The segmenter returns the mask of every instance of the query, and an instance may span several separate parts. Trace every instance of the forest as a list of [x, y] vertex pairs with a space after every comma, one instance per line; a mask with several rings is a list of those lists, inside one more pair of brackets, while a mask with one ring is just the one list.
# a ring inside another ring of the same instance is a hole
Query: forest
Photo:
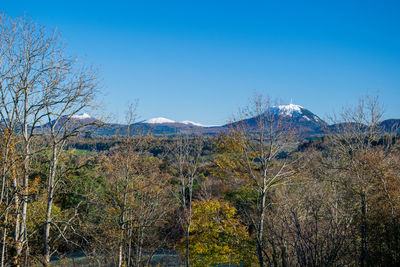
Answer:
[[[0, 108], [1, 124], [0, 147], [0, 222], [1, 266], [54, 266], [56, 262], [62, 266], [74, 255], [82, 255], [85, 266], [156, 266], [156, 259], [161, 252], [175, 257], [175, 266], [400, 266], [400, 143], [398, 129], [383, 129], [381, 122], [385, 116], [378, 96], [364, 96], [356, 106], [346, 108], [332, 118], [336, 126], [329, 129], [329, 133], [312, 139], [304, 139], [292, 124], [282, 121], [280, 115], [270, 111], [275, 102], [267, 96], [257, 95], [238, 114], [228, 132], [205, 137], [194, 133], [157, 137], [148, 132], [131, 134], [129, 127], [138, 117], [134, 106], [127, 106], [126, 117], [127, 131], [108, 138], [85, 136], [88, 127], [102, 127], [101, 123], [74, 120], [83, 111], [97, 108], [95, 101], [98, 91], [97, 71], [66, 56], [59, 36], [25, 18], [13, 20], [2, 16], [0, 23]], [[255, 118], [250, 125], [244, 118]]]

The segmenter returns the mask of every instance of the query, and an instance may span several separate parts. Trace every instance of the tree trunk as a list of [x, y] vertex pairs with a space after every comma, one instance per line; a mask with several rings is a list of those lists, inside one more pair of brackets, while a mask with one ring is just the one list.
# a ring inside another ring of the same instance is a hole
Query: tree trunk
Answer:
[[126, 216], [125, 211], [127, 200], [127, 185], [124, 190], [125, 190], [124, 196], [124, 200], [122, 210], [122, 219], [121, 232], [119, 249], [118, 260], [118, 267], [121, 267], [123, 263], [123, 243], [125, 232], [125, 224]]
[[364, 192], [361, 196], [361, 248], [360, 263], [360, 267], [369, 266], [367, 248], [367, 234], [366, 215], [366, 198]]
[[[2, 248], [1, 255], [1, 267], [4, 267], [5, 265], [5, 255], [7, 236], [7, 232], [8, 214], [8, 208], [5, 213], [5, 218], [3, 228]], [[6, 207], [8, 207], [8, 191], [6, 191], [5, 194]]]
[[[5, 252], [6, 244], [7, 230], [5, 226], [4, 225], [3, 232], [2, 244], [1, 259], [1, 267], [4, 267], [5, 261]], [[7, 217], [6, 219], [5, 224], [7, 223]], [[7, 214], [5, 215], [7, 216]]]
[[262, 190], [261, 197], [260, 209], [259, 218], [259, 222], [257, 234], [257, 253], [259, 262], [259, 266], [262, 267], [264, 266], [263, 253], [263, 248], [264, 250], [263, 243], [263, 239], [264, 223], [264, 219], [265, 215], [264, 212], [265, 208], [266, 198], [265, 190]]
[[27, 210], [29, 190], [29, 175], [30, 155], [31, 151], [30, 150], [30, 137], [28, 133], [28, 100], [29, 98], [27, 90], [25, 85], [24, 96], [23, 124], [24, 148], [24, 172], [22, 192], [22, 204], [21, 219], [18, 239], [16, 240], [17, 244], [17, 257], [20, 258], [22, 254], [23, 247], [26, 235], [26, 230]]
[[49, 244], [50, 240], [50, 230], [52, 217], [51, 216], [54, 194], [55, 178], [58, 158], [57, 157], [57, 151], [56, 144], [52, 144], [54, 145], [52, 153], [52, 157], [49, 175], [47, 187], [47, 203], [46, 216], [46, 220], [44, 228], [44, 266], [49, 266], [50, 264], [51, 249]]
[[186, 266], [189, 267], [190, 265], [190, 230], [191, 226], [192, 210], [192, 195], [193, 183], [194, 177], [190, 177], [189, 187], [189, 191], [188, 210], [187, 219], [186, 238]]
[[12, 261], [14, 266], [19, 266], [19, 255], [21, 254], [18, 254], [19, 248], [19, 241], [18, 243], [20, 236], [20, 215], [19, 211], [20, 207], [20, 200], [18, 192], [18, 184], [17, 179], [15, 176], [13, 179], [13, 184], [15, 195], [14, 200], [14, 204], [16, 212], [15, 220], [14, 239], [13, 250], [15, 250], [14, 256]]
[[[5, 208], [6, 210], [5, 214], [5, 218], [3, 228], [2, 248], [1, 251], [1, 260], [0, 267], [4, 267], [5, 262], [5, 258], [6, 240], [7, 234], [8, 212], [8, 207], [9, 203], [8, 196], [8, 190], [9, 190], [6, 179], [7, 167], [9, 151], [9, 145], [11, 141], [10, 133], [7, 133], [7, 140], [5, 146], [4, 156], [2, 164], [2, 182], [0, 200], [0, 206], [4, 200], [5, 204]], [[3, 130], [3, 134], [4, 136], [4, 132]]]
[[28, 100], [27, 99], [27, 94], [25, 91], [25, 101], [24, 99], [25, 104], [24, 123], [24, 137], [25, 141], [24, 148], [24, 174], [23, 178], [22, 197], [22, 206], [20, 226], [18, 239], [16, 240], [17, 244], [17, 257], [20, 258], [22, 254], [23, 247], [25, 242], [26, 234], [27, 209], [28, 202], [29, 188], [29, 175], [30, 155], [31, 151], [30, 150], [30, 139], [28, 134], [27, 111], [28, 110], [27, 105]]
[[123, 250], [123, 246], [121, 241], [119, 246], [118, 261], [118, 267], [121, 267], [122, 265]]
[[132, 266], [131, 265], [132, 255], [132, 229], [133, 225], [132, 224], [132, 219], [130, 214], [129, 217], [129, 222], [128, 239], [129, 239], [128, 246], [127, 264], [128, 267]]
[[136, 266], [139, 267], [141, 263], [142, 259], [143, 249], [144, 235], [144, 231], [143, 226], [139, 226], [138, 229], [138, 237], [136, 261]]
[[0, 205], [3, 202], [6, 188], [6, 180], [7, 164], [8, 160], [9, 148], [10, 138], [7, 138], [7, 143], [6, 141], [5, 147], [4, 158], [2, 164], [3, 165], [2, 170], [2, 183], [0, 199]]
[[190, 232], [190, 224], [189, 222], [186, 230], [186, 266], [189, 267], [190, 265], [190, 240], [189, 242], [190, 235], [189, 230]]

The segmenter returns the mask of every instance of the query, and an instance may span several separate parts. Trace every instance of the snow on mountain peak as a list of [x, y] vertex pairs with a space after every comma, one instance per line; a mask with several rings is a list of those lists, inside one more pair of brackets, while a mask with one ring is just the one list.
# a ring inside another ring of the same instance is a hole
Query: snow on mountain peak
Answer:
[[154, 124], [171, 123], [177, 123], [174, 121], [166, 118], [160, 117], [156, 117], [158, 118], [153, 118], [143, 121], [143, 123]]
[[169, 123], [184, 124], [189, 126], [206, 127], [212, 127], [221, 126], [219, 125], [205, 125], [191, 121], [187, 120], [181, 121], [176, 121], [161, 117], [156, 117], [158, 118], [154, 118], [148, 119], [140, 122], [138, 123], [156, 124], [160, 124]]
[[301, 108], [302, 110], [303, 108], [303, 107], [299, 105], [297, 105], [290, 103], [292, 104], [286, 105], [280, 105], [278, 106], [279, 112], [286, 116], [292, 116], [294, 112], [296, 112], [302, 114]]
[[190, 121], [186, 121], [188, 120], [184, 121], [181, 121], [180, 123], [188, 125], [192, 125], [202, 127], [204, 127], [204, 125]]
[[142, 121], [141, 123], [154, 124], [174, 123], [189, 125], [201, 127], [208, 127], [198, 123], [187, 120], [178, 122], [178, 121], [171, 120], [163, 117], [156, 117], [158, 118], [153, 118]]
[[72, 118], [75, 119], [81, 120], [88, 119], [92, 118], [89, 114], [85, 113], [81, 115], [73, 115]]

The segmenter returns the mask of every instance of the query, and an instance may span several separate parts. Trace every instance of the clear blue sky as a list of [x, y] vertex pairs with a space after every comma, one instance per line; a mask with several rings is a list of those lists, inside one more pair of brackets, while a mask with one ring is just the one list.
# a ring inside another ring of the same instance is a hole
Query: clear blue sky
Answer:
[[84, 56], [87, 63], [100, 66], [104, 97], [105, 111], [116, 114], [122, 120], [124, 107], [129, 100], [139, 99], [139, 114], [142, 119], [161, 116], [176, 120], [190, 120], [206, 124], [222, 124], [256, 92], [268, 94], [273, 98], [302, 105], [322, 117], [347, 105], [356, 103], [360, 96], [379, 91], [386, 110], [386, 118], [400, 117], [400, 1], [353, 1], [349, 0], [313, 1], [242, 1], [194, 0], [176, 1], [172, 0], [156, 1], [151, 0], [135, 1], [90, 1], [86, 0], [30, 1], [1, 0], [0, 11], [12, 17], [28, 14], [37, 22], [51, 29], [57, 27], [68, 46], [69, 53], [76, 56]]

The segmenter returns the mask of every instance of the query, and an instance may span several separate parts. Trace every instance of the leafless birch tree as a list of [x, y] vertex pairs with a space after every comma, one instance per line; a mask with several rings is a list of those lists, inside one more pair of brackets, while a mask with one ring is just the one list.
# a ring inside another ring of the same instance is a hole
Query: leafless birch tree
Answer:
[[[82, 130], [90, 126], [96, 126], [96, 120], [90, 118], [81, 120], [78, 114], [84, 110], [92, 108], [96, 97], [96, 77], [94, 72], [90, 70], [84, 69], [76, 70], [72, 60], [65, 59], [61, 53], [53, 64], [57, 67], [49, 75], [43, 84], [43, 104], [45, 109], [46, 119], [46, 123], [42, 128], [43, 133], [47, 140], [50, 152], [49, 161], [49, 168], [46, 187], [47, 191], [47, 200], [46, 219], [44, 229], [44, 265], [48, 267], [52, 251], [50, 245], [50, 227], [55, 224], [52, 218], [52, 210], [55, 193], [58, 185], [63, 177], [58, 171], [59, 156], [63, 153], [66, 143], [71, 137], [79, 135]], [[58, 226], [54, 229], [60, 229]]]
[[229, 173], [228, 176], [245, 186], [250, 186], [257, 196], [253, 213], [249, 211], [245, 211], [256, 232], [257, 255], [258, 255], [259, 266], [264, 266], [265, 258], [265, 220], [266, 209], [269, 204], [267, 201], [268, 195], [273, 187], [281, 183], [296, 173], [295, 172], [292, 164], [296, 161], [285, 153], [292, 151], [294, 142], [293, 140], [294, 132], [290, 122], [284, 121], [270, 99], [266, 98], [261, 95], [255, 95], [248, 106], [240, 111], [238, 116], [231, 125], [231, 134], [222, 139], [221, 146], [228, 156], [220, 158], [217, 163], [222, 171]]
[[[27, 232], [27, 210], [30, 192], [29, 180], [32, 156], [37, 152], [31, 145], [39, 136], [47, 136], [51, 149], [50, 166], [47, 184], [47, 207], [48, 214], [45, 225], [45, 236], [44, 240], [45, 252], [45, 266], [49, 261], [50, 254], [49, 241], [49, 230], [51, 222], [51, 212], [54, 194], [57, 183], [56, 177], [58, 158], [68, 138], [74, 135], [86, 125], [78, 124], [73, 119], [74, 115], [90, 105], [95, 95], [95, 75], [89, 70], [84, 68], [78, 69], [75, 61], [65, 56], [63, 45], [55, 32], [48, 32], [45, 28], [38, 25], [28, 18], [19, 18], [14, 20], [3, 16], [1, 23], [1, 33], [0, 37], [1, 55], [0, 91], [1, 103], [0, 112], [2, 121], [7, 130], [11, 134], [17, 133], [21, 135], [22, 143], [20, 154], [23, 160], [23, 173], [21, 179], [15, 177], [12, 183], [16, 194], [13, 199], [16, 212], [14, 237], [15, 251], [13, 265], [19, 266], [22, 261], [23, 251], [25, 251], [25, 261], [29, 255]], [[46, 133], [43, 125], [48, 123], [46, 129], [50, 131]], [[7, 183], [3, 182], [2, 187]]]
[[174, 166], [177, 171], [178, 187], [177, 186], [178, 191], [175, 195], [179, 202], [182, 210], [182, 214], [180, 218], [183, 229], [184, 229], [186, 246], [185, 251], [185, 262], [186, 266], [190, 266], [190, 230], [192, 215], [193, 189], [195, 179], [198, 178], [200, 163], [201, 165], [201, 154], [203, 147], [203, 141], [201, 137], [190, 137], [186, 135], [177, 138], [173, 148], [172, 149]]

